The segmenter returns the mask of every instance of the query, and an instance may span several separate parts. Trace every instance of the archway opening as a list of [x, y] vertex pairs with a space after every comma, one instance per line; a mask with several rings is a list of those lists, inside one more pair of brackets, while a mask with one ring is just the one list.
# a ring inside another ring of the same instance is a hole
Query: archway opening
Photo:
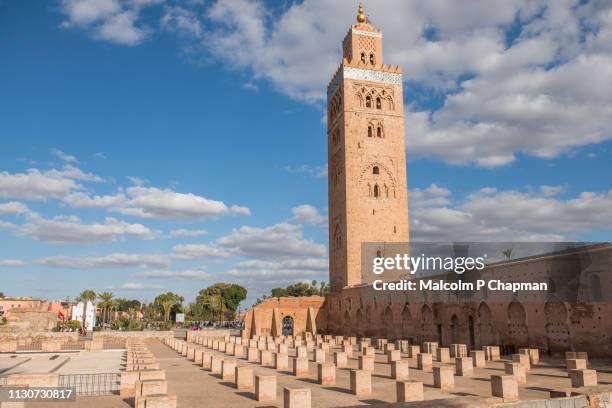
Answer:
[[282, 335], [285, 336], [292, 336], [294, 333], [294, 319], [290, 316], [285, 316], [282, 321]]

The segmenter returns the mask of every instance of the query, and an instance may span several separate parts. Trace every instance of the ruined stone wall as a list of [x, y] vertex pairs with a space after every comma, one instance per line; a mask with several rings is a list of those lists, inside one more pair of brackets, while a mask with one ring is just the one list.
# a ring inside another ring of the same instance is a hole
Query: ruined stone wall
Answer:
[[[291, 334], [296, 335], [306, 332], [316, 333], [319, 327], [324, 330], [327, 325], [326, 316], [324, 306], [325, 298], [318, 296], [313, 296], [309, 297], [286, 297], [269, 299], [260, 304], [255, 306], [248, 311], [245, 322], [245, 328], [242, 335], [245, 338], [250, 338], [254, 335], [266, 335], [279, 336], [283, 334], [283, 322], [286, 318], [291, 324], [292, 330]], [[286, 329], [290, 326], [287, 323]]]
[[[590, 265], [575, 277], [576, 282], [564, 282], [563, 268], [572, 267], [571, 262], [562, 255], [544, 256], [495, 264], [487, 267], [480, 277], [485, 280], [498, 279], [506, 281], [537, 280], [544, 281], [555, 287], [549, 287], [544, 300], [535, 300], [530, 292], [517, 292], [513, 299], [499, 301], [485, 289], [466, 300], [449, 293], [445, 302], [434, 302], [427, 299], [428, 293], [417, 294], [407, 291], [376, 291], [369, 285], [347, 288], [340, 293], [328, 295], [326, 305], [328, 326], [327, 333], [410, 340], [417, 344], [428, 341], [435, 341], [445, 346], [455, 343], [462, 343], [477, 349], [485, 345], [500, 345], [517, 350], [526, 347], [537, 348], [547, 354], [559, 354], [571, 350], [587, 351], [591, 356], [612, 357], [612, 303], [604, 296], [601, 301], [559, 301], [562, 289], [576, 294], [577, 298], [597, 299], [596, 295], [589, 292], [610, 293], [611, 265], [607, 259], [612, 252], [612, 247], [607, 247], [594, 255]], [[593, 275], [598, 275], [602, 279], [593, 279]]]

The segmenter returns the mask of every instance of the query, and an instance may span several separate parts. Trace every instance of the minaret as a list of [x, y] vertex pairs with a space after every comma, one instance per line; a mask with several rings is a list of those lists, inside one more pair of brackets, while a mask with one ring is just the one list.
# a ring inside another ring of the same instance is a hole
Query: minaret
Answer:
[[328, 136], [329, 264], [331, 290], [338, 293], [342, 288], [362, 284], [362, 243], [376, 243], [367, 247], [366, 259], [385, 255], [385, 243], [407, 242], [409, 235], [402, 74], [401, 67], [383, 64], [382, 44], [383, 36], [381, 30], [368, 23], [360, 2], [356, 24], [351, 26], [343, 42], [343, 59], [327, 88], [328, 108]]

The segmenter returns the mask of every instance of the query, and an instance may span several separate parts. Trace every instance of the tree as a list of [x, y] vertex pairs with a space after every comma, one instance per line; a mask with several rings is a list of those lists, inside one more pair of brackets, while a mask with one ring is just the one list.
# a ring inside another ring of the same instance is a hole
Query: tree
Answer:
[[329, 293], [329, 289], [330, 289], [329, 285], [325, 282], [321, 281], [320, 284], [319, 295], [324, 297], [325, 296]]
[[199, 291], [196, 299], [196, 303], [202, 305], [203, 309], [209, 311], [212, 317], [219, 316], [219, 321], [223, 322], [224, 315], [228, 312], [234, 314], [241, 301], [245, 299], [248, 291], [240, 285], [224, 283], [217, 283]]
[[72, 331], [76, 331], [80, 329], [81, 327], [81, 322], [77, 320], [68, 320], [65, 325], [66, 327]]
[[[317, 282], [316, 280], [312, 280], [310, 284], [304, 282], [300, 282], [290, 285], [285, 288], [273, 288], [271, 291], [271, 297], [301, 297], [318, 295], [319, 296], [325, 296], [329, 291], [329, 286], [325, 281]], [[256, 305], [262, 302], [269, 297], [265, 295], [261, 298], [257, 298]]]
[[101, 300], [99, 305], [102, 310], [102, 322], [103, 324], [107, 322], [107, 316], [109, 311], [113, 305], [112, 298], [113, 300], [114, 294], [111, 292], [104, 292], [97, 295], [100, 300]]
[[5, 296], [3, 292], [0, 292], [0, 298], [4, 298]]
[[89, 301], [93, 302], [96, 300], [97, 296], [95, 292], [89, 289], [85, 289], [87, 290], [82, 291], [76, 299], [77, 302], [83, 302], [84, 306], [83, 310], [82, 327], [86, 328], [87, 304]]
[[163, 312], [164, 321], [168, 321], [170, 318], [170, 313], [174, 306], [179, 305], [183, 302], [184, 298], [178, 295], [171, 292], [169, 292], [160, 295], [155, 298], [154, 303], [156, 306], [160, 307]]
[[509, 260], [510, 260], [514, 254], [514, 252], [513, 248], [508, 248], [502, 252], [508, 261]]
[[134, 299], [130, 300], [123, 298], [116, 298], [113, 304], [114, 309], [120, 312], [127, 312], [130, 319], [133, 320], [137, 312], [141, 310], [143, 306], [140, 301]]
[[187, 311], [188, 315], [190, 316], [192, 320], [199, 321], [212, 320], [213, 316], [209, 308], [207, 308], [201, 303], [193, 302], [189, 304]]

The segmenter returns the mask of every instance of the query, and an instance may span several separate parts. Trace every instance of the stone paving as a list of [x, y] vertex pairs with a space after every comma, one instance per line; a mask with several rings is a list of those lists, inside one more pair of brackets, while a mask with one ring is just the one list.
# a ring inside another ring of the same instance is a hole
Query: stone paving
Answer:
[[[309, 351], [309, 373], [304, 379], [293, 376], [290, 369], [277, 370], [240, 358], [236, 359], [238, 366], [252, 366], [255, 375], [275, 375], [277, 379], [276, 400], [265, 404], [256, 401], [253, 387], [247, 390], [235, 390], [233, 381], [224, 380], [217, 375], [160, 344], [150, 347], [160, 365], [167, 373], [169, 392], [178, 394], [178, 407], [199, 407], [204, 398], [210, 406], [241, 407], [283, 406], [283, 388], [310, 388], [313, 407], [333, 407], [387, 404], [396, 402], [396, 380], [391, 377], [391, 365], [387, 363], [387, 356], [380, 350], [375, 350], [375, 362], [372, 374], [372, 393], [366, 397], [360, 397], [350, 394], [350, 371], [358, 369], [358, 361], [356, 348], [353, 357], [348, 359], [346, 368], [336, 368], [336, 379], [333, 385], [319, 385], [317, 381], [317, 365], [313, 360], [315, 355]], [[465, 397], [455, 401], [458, 405], [476, 406], [476, 400], [489, 399], [499, 402], [504, 402], [498, 398], [492, 398], [490, 376], [505, 374], [505, 363], [510, 360], [487, 361], [484, 368], [473, 367], [473, 377], [454, 376], [454, 387], [448, 391], [434, 387], [433, 373], [417, 370], [417, 359], [410, 359], [402, 352], [402, 360], [409, 363], [409, 379], [423, 382], [423, 396], [425, 401], [430, 401], [435, 406], [443, 406], [441, 401], [434, 403], [435, 400], [445, 399], [445, 405], [458, 397]], [[532, 368], [527, 375], [527, 384], [519, 384], [519, 396], [521, 400], [549, 399], [551, 390], [571, 388], [571, 383], [565, 368], [560, 360], [543, 362], [538, 366]], [[600, 368], [598, 373], [599, 385], [612, 385], [612, 370]], [[223, 352], [206, 349], [211, 353], [224, 359], [235, 359]], [[326, 354], [326, 361], [333, 362], [333, 352], [338, 350], [332, 348]], [[289, 348], [290, 359], [297, 354], [295, 349]], [[450, 366], [434, 361], [432, 367]], [[474, 401], [470, 404], [470, 397], [474, 397]]]
[[120, 357], [123, 352], [119, 350], [109, 350], [105, 351], [87, 351], [64, 353], [38, 353], [0, 355], [0, 375], [5, 376], [13, 374], [51, 373], [66, 374], [118, 373], [120, 369]]
[[[334, 362], [334, 352], [340, 350], [340, 346], [332, 346], [323, 353], [308, 350], [308, 374], [299, 378], [292, 374], [293, 365], [292, 359], [297, 353], [296, 348], [288, 347], [288, 367], [279, 370], [229, 355], [225, 352], [205, 348], [206, 352], [216, 357], [216, 361], [235, 360], [237, 367], [246, 367], [252, 369], [251, 379], [257, 376], [274, 376], [276, 383], [266, 401], [256, 401], [255, 381], [248, 381], [242, 389], [236, 389], [233, 375], [221, 372], [214, 374], [199, 362], [194, 362], [193, 348], [204, 348], [197, 344], [182, 342], [191, 346], [189, 352], [179, 353], [161, 342], [146, 343], [148, 350], [165, 373], [168, 394], [178, 395], [177, 408], [207, 407], [282, 407], [285, 398], [294, 397], [283, 393], [285, 388], [304, 389], [309, 393], [312, 407], [397, 406], [396, 379], [392, 378], [392, 365], [388, 361], [390, 357], [380, 349], [372, 348], [369, 352], [374, 352], [373, 367], [371, 374], [371, 393], [363, 397], [351, 394], [351, 371], [359, 369], [358, 346], [354, 346], [353, 356], [348, 358], [345, 367], [335, 369], [335, 375], [325, 377], [326, 386], [319, 384], [316, 359], [324, 359], [329, 366]], [[453, 365], [433, 361], [432, 373], [417, 369], [417, 359], [411, 358], [405, 353], [392, 353], [393, 357], [408, 364], [408, 379], [422, 384], [422, 401], [409, 403], [413, 406], [424, 407], [489, 407], [496, 403], [503, 403], [502, 399], [492, 397], [491, 376], [506, 374], [509, 359], [502, 358], [497, 361], [486, 360], [485, 367], [472, 367], [472, 377], [452, 376], [452, 389], [443, 390], [434, 386], [434, 372], [436, 367], [453, 367]], [[526, 373], [526, 383], [518, 385], [519, 396], [521, 401], [549, 399], [551, 390], [566, 390], [571, 388], [571, 381], [563, 359], [544, 359]], [[53, 403], [53, 407], [114, 408], [133, 407], [134, 399], [123, 395], [100, 397], [79, 397], [76, 402], [64, 404]], [[597, 369], [597, 380], [600, 388], [612, 390], [612, 365], [604, 361], [594, 361], [589, 364], [591, 368]], [[27, 403], [25, 407], [36, 408], [49, 407], [48, 403]], [[396, 375], [402, 375], [401, 367], [396, 365]], [[101, 357], [108, 358], [110, 364], [113, 354], [109, 353]], [[406, 394], [414, 393], [407, 390], [412, 384], [406, 384]], [[569, 364], [581, 364], [572, 360]]]

